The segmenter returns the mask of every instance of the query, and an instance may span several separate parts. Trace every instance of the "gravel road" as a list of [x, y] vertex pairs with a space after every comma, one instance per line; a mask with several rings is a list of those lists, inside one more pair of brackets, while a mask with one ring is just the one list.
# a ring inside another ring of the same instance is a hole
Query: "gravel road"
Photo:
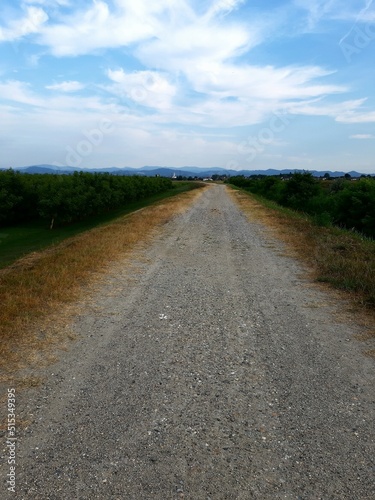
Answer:
[[[17, 445], [16, 493], [9, 498], [39, 499], [229, 500], [239, 499], [375, 499], [374, 398], [374, 361], [362, 354], [363, 346], [353, 337], [361, 328], [352, 322], [338, 321], [347, 305], [310, 283], [300, 264], [286, 254], [283, 244], [272, 237], [259, 223], [249, 222], [229, 197], [224, 186], [215, 186], [205, 191], [189, 210], [165, 225], [147, 246], [139, 246], [131, 264], [116, 264], [73, 324], [79, 338], [55, 365], [49, 367], [46, 384], [21, 396], [23, 417], [35, 420], [26, 430], [19, 430]], [[8, 498], [4, 477], [8, 468], [1, 460], [3, 487], [0, 498]]]

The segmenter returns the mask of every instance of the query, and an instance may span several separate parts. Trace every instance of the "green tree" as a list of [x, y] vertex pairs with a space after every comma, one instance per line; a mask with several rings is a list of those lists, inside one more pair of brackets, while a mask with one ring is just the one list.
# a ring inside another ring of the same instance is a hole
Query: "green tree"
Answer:
[[294, 173], [287, 182], [283, 195], [282, 203], [291, 208], [298, 210], [309, 212], [311, 211], [312, 199], [321, 193], [321, 187], [318, 181], [313, 177], [311, 173], [305, 172], [303, 173]]

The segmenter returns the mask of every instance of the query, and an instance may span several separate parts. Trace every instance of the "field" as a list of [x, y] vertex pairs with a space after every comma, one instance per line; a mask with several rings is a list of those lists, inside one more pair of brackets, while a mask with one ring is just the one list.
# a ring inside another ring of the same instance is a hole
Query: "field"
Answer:
[[67, 238], [72, 237], [82, 232], [93, 228], [99, 225], [108, 223], [113, 220], [150, 205], [156, 202], [189, 190], [195, 187], [195, 184], [190, 182], [175, 182], [172, 188], [157, 194], [149, 196], [141, 200], [127, 203], [125, 207], [114, 209], [96, 216], [89, 216], [82, 220], [68, 224], [55, 226], [52, 231], [49, 228], [49, 223], [44, 219], [39, 219], [8, 226], [3, 223], [0, 227], [0, 269], [10, 264], [21, 257], [31, 252], [39, 251], [51, 245], [55, 245]]

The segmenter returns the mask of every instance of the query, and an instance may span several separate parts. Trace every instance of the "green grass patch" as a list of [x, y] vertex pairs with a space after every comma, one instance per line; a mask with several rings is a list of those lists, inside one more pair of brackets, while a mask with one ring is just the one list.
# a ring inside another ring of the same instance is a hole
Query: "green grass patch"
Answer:
[[38, 251], [57, 244], [66, 239], [93, 228], [110, 222], [118, 218], [162, 200], [193, 189], [200, 187], [200, 183], [179, 181], [174, 183], [174, 188], [130, 204], [123, 208], [114, 210], [99, 216], [90, 217], [81, 221], [61, 227], [57, 227], [52, 230], [49, 229], [49, 222], [45, 221], [37, 221], [26, 224], [20, 224], [16, 226], [6, 227], [0, 228], [0, 269], [5, 267], [11, 264], [18, 259], [32, 252]]

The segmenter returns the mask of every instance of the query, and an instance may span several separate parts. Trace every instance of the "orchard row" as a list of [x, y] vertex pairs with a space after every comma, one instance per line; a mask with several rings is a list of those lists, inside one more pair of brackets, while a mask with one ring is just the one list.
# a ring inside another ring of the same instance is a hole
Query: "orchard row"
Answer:
[[2, 226], [43, 219], [52, 227], [78, 221], [90, 216], [102, 214], [106, 212], [124, 207], [132, 203], [172, 188], [172, 180], [160, 177], [118, 176], [106, 173], [96, 173], [76, 172], [71, 175], [33, 174], [27, 174], [10, 170], [0, 171], [0, 222]]

